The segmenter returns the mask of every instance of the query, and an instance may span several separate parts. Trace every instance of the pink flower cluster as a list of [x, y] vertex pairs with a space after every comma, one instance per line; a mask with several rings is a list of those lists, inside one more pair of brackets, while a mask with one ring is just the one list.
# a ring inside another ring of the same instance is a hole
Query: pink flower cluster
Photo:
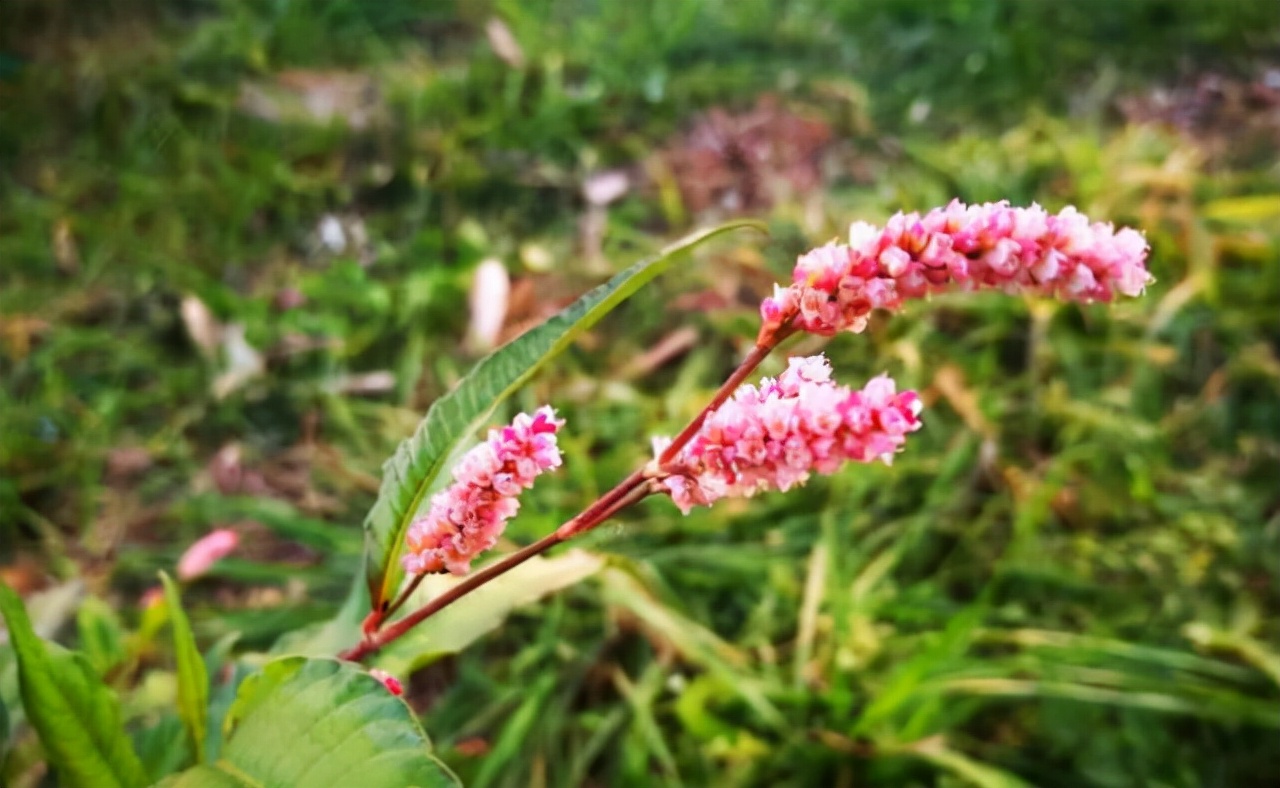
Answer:
[[662, 485], [683, 513], [726, 496], [749, 495], [772, 488], [783, 491], [807, 481], [811, 473], [831, 474], [847, 461], [869, 462], [879, 458], [888, 463], [905, 441], [906, 434], [919, 429], [921, 402], [914, 391], [896, 393], [894, 381], [886, 376], [875, 377], [861, 392], [837, 385], [831, 378], [832, 369], [823, 356], [789, 359], [789, 368], [776, 379], [765, 378], [759, 386], [745, 385], [706, 419], [696, 436], [668, 465], [660, 469]]
[[1052, 215], [1034, 203], [1030, 208], [1011, 208], [1007, 202], [968, 205], [955, 201], [924, 215], [897, 213], [882, 229], [860, 221], [851, 225], [848, 244], [830, 244], [801, 255], [794, 269], [792, 286], [778, 289], [762, 303], [762, 336], [769, 336], [793, 318], [798, 328], [826, 337], [842, 330], [862, 332], [873, 309], [898, 310], [905, 300], [948, 289], [1000, 289], [1009, 293], [1033, 293], [1082, 302], [1110, 301], [1116, 292], [1136, 297], [1152, 279], [1144, 264], [1150, 248], [1140, 233], [1128, 228], [1117, 230], [1109, 223], [1092, 222], [1072, 206]]
[[508, 521], [519, 509], [518, 493], [532, 486], [534, 479], [543, 472], [559, 467], [562, 461], [555, 434], [564, 422], [557, 419], [552, 407], [544, 406], [531, 415], [520, 413], [510, 426], [491, 430], [487, 439], [464, 455], [453, 470], [454, 484], [433, 497], [427, 514], [414, 522], [408, 530], [402, 564], [409, 574], [419, 574], [447, 570], [455, 574], [466, 574], [472, 559], [480, 553], [493, 547]]

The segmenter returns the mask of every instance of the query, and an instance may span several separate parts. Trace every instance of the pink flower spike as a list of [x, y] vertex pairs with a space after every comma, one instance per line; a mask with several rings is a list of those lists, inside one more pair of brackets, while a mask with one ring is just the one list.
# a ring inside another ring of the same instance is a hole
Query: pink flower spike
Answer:
[[387, 690], [394, 696], [399, 696], [403, 695], [404, 689], [402, 683], [396, 678], [389, 673], [383, 670], [374, 668], [370, 670], [370, 675], [382, 683]]
[[193, 543], [183, 554], [177, 563], [176, 574], [180, 580], [189, 581], [207, 573], [215, 563], [233, 552], [238, 547], [239, 537], [235, 531], [223, 528], [215, 530]]
[[859, 392], [834, 383], [826, 358], [819, 356], [790, 359], [788, 368], [776, 379], [765, 378], [759, 385], [743, 385], [718, 409], [709, 415], [698, 433], [673, 461], [659, 469], [659, 484], [684, 513], [727, 496], [750, 496], [763, 490], [785, 490], [805, 483], [812, 473], [832, 474], [848, 461], [869, 462], [878, 459], [888, 463], [905, 442], [906, 435], [920, 428], [921, 403], [914, 391], [897, 392], [894, 382], [886, 376], [876, 377]]
[[820, 336], [863, 331], [873, 309], [896, 311], [908, 300], [947, 290], [997, 289], [1012, 294], [1025, 293], [1081, 302], [1111, 301], [1117, 293], [1137, 297], [1153, 279], [1145, 267], [1150, 247], [1136, 230], [1091, 221], [1072, 206], [1052, 215], [1034, 203], [1030, 208], [1010, 207], [1007, 202], [968, 205], [956, 201], [925, 214], [895, 214], [882, 229], [860, 221], [850, 226], [849, 245], [829, 244], [802, 254], [796, 262], [790, 287], [780, 288], [762, 304], [761, 339], [775, 335], [779, 327], [792, 320], [797, 327]]
[[432, 498], [427, 514], [413, 522], [408, 530], [402, 564], [407, 572], [413, 575], [445, 571], [460, 575], [468, 572], [472, 558], [495, 545], [506, 524], [519, 510], [518, 494], [532, 486], [535, 477], [562, 464], [556, 433], [563, 423], [549, 406], [544, 406], [531, 415], [522, 413], [516, 416], [511, 425], [490, 431], [486, 440], [466, 453], [453, 468], [454, 484]]

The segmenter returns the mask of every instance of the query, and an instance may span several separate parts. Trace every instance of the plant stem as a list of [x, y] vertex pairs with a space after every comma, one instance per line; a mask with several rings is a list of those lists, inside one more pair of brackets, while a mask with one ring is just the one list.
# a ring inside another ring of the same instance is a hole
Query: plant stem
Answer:
[[339, 659], [357, 661], [379, 650], [400, 637], [427, 618], [484, 584], [562, 541], [557, 532], [552, 532], [543, 538], [472, 574], [413, 612], [351, 648], [338, 654]]
[[[340, 659], [358, 661], [382, 648], [402, 636], [415, 626], [467, 594], [555, 545], [601, 524], [618, 511], [638, 501], [649, 494], [642, 477], [637, 483], [632, 483], [633, 474], [583, 512], [573, 518], [560, 528], [539, 540], [468, 576], [404, 618], [376, 633], [368, 633], [362, 642], [338, 655]], [[582, 524], [574, 530], [566, 531], [564, 527], [576, 523]], [[629, 483], [631, 487], [619, 495], [612, 495]], [[584, 519], [588, 512], [593, 512], [594, 521]], [[607, 499], [613, 502], [609, 505], [599, 505]]]
[[408, 600], [424, 579], [426, 575], [420, 574], [414, 576], [410, 581], [391, 603], [379, 609], [372, 610], [362, 623], [362, 631], [368, 636], [378, 631], [384, 621], [392, 615]]
[[[417, 576], [382, 615], [371, 614], [365, 619], [364, 640], [337, 655], [340, 659], [358, 661], [396, 640], [423, 621], [469, 593], [561, 542], [593, 529], [621, 510], [651, 494], [645, 466], [633, 472], [581, 512], [541, 539], [470, 575], [408, 615], [383, 629], [378, 629], [385, 618], [406, 601], [424, 577]], [[721, 406], [789, 332], [779, 332], [763, 344], [757, 344], [698, 415], [672, 441], [659, 458], [659, 465], [669, 462], [696, 434], [709, 414]]]
[[771, 344], [757, 344], [739, 366], [723, 384], [711, 400], [703, 409], [670, 443], [660, 456], [658, 462], [660, 466], [669, 463], [688, 443], [696, 434], [708, 416], [722, 405], [767, 356], [783, 337], [779, 334]]

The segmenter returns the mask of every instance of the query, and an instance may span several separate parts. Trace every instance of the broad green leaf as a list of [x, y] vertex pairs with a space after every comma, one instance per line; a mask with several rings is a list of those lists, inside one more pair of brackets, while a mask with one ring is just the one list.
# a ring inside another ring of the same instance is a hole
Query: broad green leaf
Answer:
[[229, 730], [220, 758], [212, 764], [197, 766], [160, 784], [166, 788], [327, 788], [331, 786], [356, 785], [378, 788], [458, 786], [458, 781], [447, 768], [430, 754], [430, 744], [405, 703], [390, 694], [379, 681], [353, 664], [330, 659], [287, 657], [273, 661], [244, 681], [224, 724]]
[[178, 712], [190, 737], [197, 763], [205, 761], [205, 750], [209, 684], [205, 663], [197, 647], [189, 621], [182, 607], [180, 595], [177, 586], [167, 573], [159, 572], [172, 625], [178, 680]]
[[160, 782], [157, 788], [253, 788], [262, 784], [247, 780], [243, 780], [229, 773], [213, 767], [200, 765]]
[[412, 436], [401, 444], [385, 465], [380, 493], [365, 521], [366, 577], [372, 605], [377, 608], [394, 596], [405, 576], [399, 563], [405, 532], [431, 492], [452, 453], [482, 426], [496, 407], [543, 365], [567, 348], [575, 338], [698, 244], [725, 232], [746, 227], [764, 228], [754, 221], [736, 221], [689, 235], [662, 250], [657, 256], [641, 261], [579, 298], [563, 311], [482, 359], [457, 387], [434, 403]]
[[[536, 557], [477, 589], [425, 621], [375, 655], [372, 661], [376, 666], [397, 675], [408, 675], [417, 668], [447, 654], [457, 653], [484, 635], [499, 627], [515, 608], [534, 602], [546, 595], [579, 582], [599, 570], [605, 564], [601, 557], [582, 550], [572, 550], [552, 558]], [[427, 577], [405, 606], [407, 612], [417, 608], [458, 582], [458, 578], [444, 575]]]
[[118, 701], [98, 678], [87, 660], [54, 644], [46, 644], [37, 637], [21, 600], [7, 585], [0, 583], [0, 610], [7, 624], [12, 645], [18, 661], [21, 695], [28, 721], [38, 733], [51, 767], [57, 771], [62, 785], [107, 788], [145, 785], [147, 781], [143, 768], [123, 729]]

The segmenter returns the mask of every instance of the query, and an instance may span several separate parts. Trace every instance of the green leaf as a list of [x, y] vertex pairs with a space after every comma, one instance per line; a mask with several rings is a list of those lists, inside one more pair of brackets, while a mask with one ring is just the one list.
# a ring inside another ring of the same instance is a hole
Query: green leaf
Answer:
[[931, 763], [935, 766], [948, 771], [977, 788], [1030, 788], [1030, 784], [1010, 772], [977, 760], [947, 747], [941, 737], [933, 737], [902, 747], [900, 751]]
[[[379, 652], [372, 660], [376, 666], [397, 675], [408, 675], [416, 669], [442, 656], [459, 652], [479, 638], [499, 627], [515, 608], [534, 602], [546, 595], [577, 583], [598, 571], [605, 564], [601, 557], [582, 550], [572, 550], [553, 558], [535, 557], [472, 592], [420, 624]], [[405, 606], [406, 610], [414, 610], [458, 582], [459, 578], [443, 575], [434, 575], [426, 578]]]
[[205, 761], [205, 752], [209, 683], [205, 664], [197, 645], [188, 619], [183, 609], [178, 588], [168, 574], [162, 571], [159, 575], [164, 587], [164, 592], [172, 626], [178, 678], [178, 711], [190, 738], [197, 762]]
[[96, 597], [90, 596], [84, 598], [76, 614], [79, 650], [94, 668], [97, 674], [104, 677], [114, 668], [126, 660], [124, 634], [117, 615], [108, 603]]
[[[24, 724], [25, 720], [21, 706], [19, 685], [17, 671], [16, 656], [8, 642], [2, 642], [0, 646], [0, 703], [5, 709], [7, 736]], [[3, 757], [0, 755], [0, 766], [3, 766]]]
[[626, 610], [666, 645], [672, 646], [682, 658], [707, 670], [733, 688], [736, 696], [754, 711], [762, 724], [781, 730], [787, 725], [786, 719], [769, 698], [765, 683], [745, 669], [749, 661], [745, 654], [704, 626], [665, 604], [631, 572], [614, 566], [601, 573], [601, 595], [606, 604]]
[[459, 786], [451, 772], [430, 754], [430, 744], [405, 703], [390, 694], [380, 682], [353, 664], [327, 659], [288, 657], [269, 662], [262, 671], [245, 679], [225, 723], [229, 733], [220, 758], [212, 764], [197, 766], [160, 784], [166, 788], [241, 788], [250, 787], [326, 788], [337, 785], [359, 785], [371, 788]]
[[40, 737], [50, 765], [57, 771], [62, 785], [101, 788], [145, 785], [147, 781], [143, 768], [122, 727], [120, 709], [114, 696], [97, 677], [87, 660], [54, 644], [46, 644], [37, 637], [20, 599], [7, 585], [0, 583], [0, 610], [7, 624], [12, 645], [18, 661], [21, 693], [28, 720]]
[[764, 230], [758, 222], [736, 221], [689, 235], [662, 250], [658, 255], [635, 264], [589, 292], [555, 316], [482, 359], [456, 389], [436, 400], [414, 433], [385, 464], [380, 493], [364, 523], [366, 552], [366, 580], [374, 609], [393, 598], [405, 576], [399, 561], [406, 531], [460, 443], [475, 433], [498, 405], [548, 361], [566, 349], [575, 338], [698, 244], [722, 233], [746, 227]]
[[286, 633], [280, 637], [271, 649], [270, 653], [277, 656], [290, 655], [321, 657], [329, 657], [356, 643], [361, 637], [361, 624], [365, 614], [369, 609], [369, 604], [366, 585], [360, 577], [354, 577], [351, 589], [342, 607], [332, 619]]
[[260, 784], [240, 779], [216, 768], [200, 765], [160, 782], [157, 788], [250, 788]]
[[1267, 221], [1280, 219], [1280, 194], [1266, 194], [1217, 199], [1205, 204], [1201, 210], [1205, 218], [1226, 223], [1253, 226]]
[[4, 757], [8, 750], [10, 731], [10, 721], [7, 707], [2, 698], [0, 698], [0, 767], [3, 767]]

